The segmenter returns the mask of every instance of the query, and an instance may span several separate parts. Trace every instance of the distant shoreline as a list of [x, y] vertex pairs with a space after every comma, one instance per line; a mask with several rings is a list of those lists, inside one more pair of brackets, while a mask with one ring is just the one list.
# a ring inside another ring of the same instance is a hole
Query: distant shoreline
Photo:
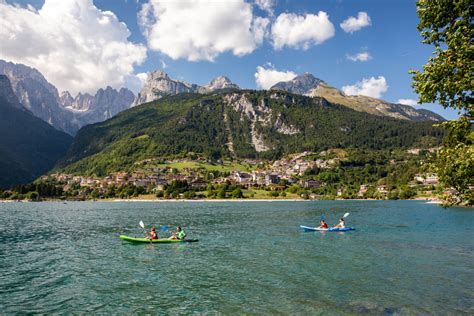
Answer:
[[[330, 199], [326, 200], [322, 199], [321, 200], [315, 199], [252, 199], [247, 199], [100, 199], [96, 200], [90, 199], [82, 201], [80, 200], [63, 200], [55, 199], [38, 201], [18, 200], [0, 200], [0, 203], [27, 203], [50, 202], [66, 203], [69, 202], [97, 202], [101, 203], [105, 202], [109, 203], [126, 202], [134, 202], [132, 203], [141, 202], [166, 203], [171, 203], [184, 202], [189, 203], [196, 202], [200, 203], [213, 202], [232, 202], [236, 203], [245, 202], [306, 202], [313, 201], [311, 202], [322, 201], [390, 201], [388, 200], [366, 199]], [[399, 201], [424, 201], [428, 204], [442, 204], [442, 201], [437, 199], [423, 198], [416, 198], [414, 199], [409, 199], [405, 200], [399, 199]]]

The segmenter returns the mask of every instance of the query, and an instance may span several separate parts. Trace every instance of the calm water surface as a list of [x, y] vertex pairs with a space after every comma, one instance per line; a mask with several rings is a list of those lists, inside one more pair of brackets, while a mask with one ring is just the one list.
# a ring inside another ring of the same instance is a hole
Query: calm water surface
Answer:
[[[0, 313], [9, 314], [24, 312], [39, 313], [105, 313], [124, 314], [137, 313], [186, 314], [193, 313], [220, 314], [353, 314], [366, 313], [387, 315], [398, 314], [474, 314], [474, 211], [462, 208], [444, 209], [438, 206], [412, 201], [332, 201], [328, 202], [236, 202], [116, 203], [86, 202], [50, 203], [0, 203]], [[201, 240], [193, 244], [135, 245], [120, 241], [119, 235], [143, 236], [138, 224], [141, 219], [146, 225], [183, 225], [189, 236]], [[341, 233], [305, 233], [299, 230], [299, 224], [316, 225], [323, 209], [330, 224], [348, 210], [347, 225], [357, 227], [356, 231]]]

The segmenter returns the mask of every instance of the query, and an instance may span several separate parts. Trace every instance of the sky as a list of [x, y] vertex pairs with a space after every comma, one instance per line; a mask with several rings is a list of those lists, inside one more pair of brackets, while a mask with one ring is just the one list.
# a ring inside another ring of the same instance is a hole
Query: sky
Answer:
[[308, 72], [350, 95], [365, 95], [434, 111], [449, 119], [457, 118], [457, 112], [431, 104], [416, 105], [417, 97], [411, 86], [412, 76], [408, 73], [410, 69], [420, 70], [434, 51], [433, 47], [421, 43], [421, 37], [416, 27], [418, 23], [415, 1], [409, 0], [292, 0], [42, 0], [0, 0], [0, 59], [23, 64], [36, 68], [61, 91], [92, 93], [109, 85], [115, 88], [127, 87], [136, 93], [142, 86], [147, 72], [162, 69], [173, 78], [203, 85], [219, 75], [224, 75], [243, 88], [265, 89], [278, 82], [289, 80], [298, 74]]

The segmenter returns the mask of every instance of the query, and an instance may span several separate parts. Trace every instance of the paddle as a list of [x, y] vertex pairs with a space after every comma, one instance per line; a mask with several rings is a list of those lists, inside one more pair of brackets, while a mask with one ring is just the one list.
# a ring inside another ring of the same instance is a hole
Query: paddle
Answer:
[[349, 216], [349, 212], [346, 212], [343, 216], [342, 218], [345, 218]]
[[139, 226], [145, 230], [145, 234], [147, 235], [147, 230], [146, 232], [145, 226], [142, 220], [141, 222], [140, 220], [139, 225]]

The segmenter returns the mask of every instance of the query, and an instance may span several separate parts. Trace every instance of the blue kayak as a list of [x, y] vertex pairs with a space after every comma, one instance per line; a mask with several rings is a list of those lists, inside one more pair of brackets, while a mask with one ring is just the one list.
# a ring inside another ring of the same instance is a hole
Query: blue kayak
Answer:
[[355, 230], [356, 229], [352, 227], [336, 228], [327, 228], [327, 229], [315, 227], [310, 227], [302, 225], [299, 226], [306, 232], [311, 231], [320, 231], [335, 232], [339, 232]]

